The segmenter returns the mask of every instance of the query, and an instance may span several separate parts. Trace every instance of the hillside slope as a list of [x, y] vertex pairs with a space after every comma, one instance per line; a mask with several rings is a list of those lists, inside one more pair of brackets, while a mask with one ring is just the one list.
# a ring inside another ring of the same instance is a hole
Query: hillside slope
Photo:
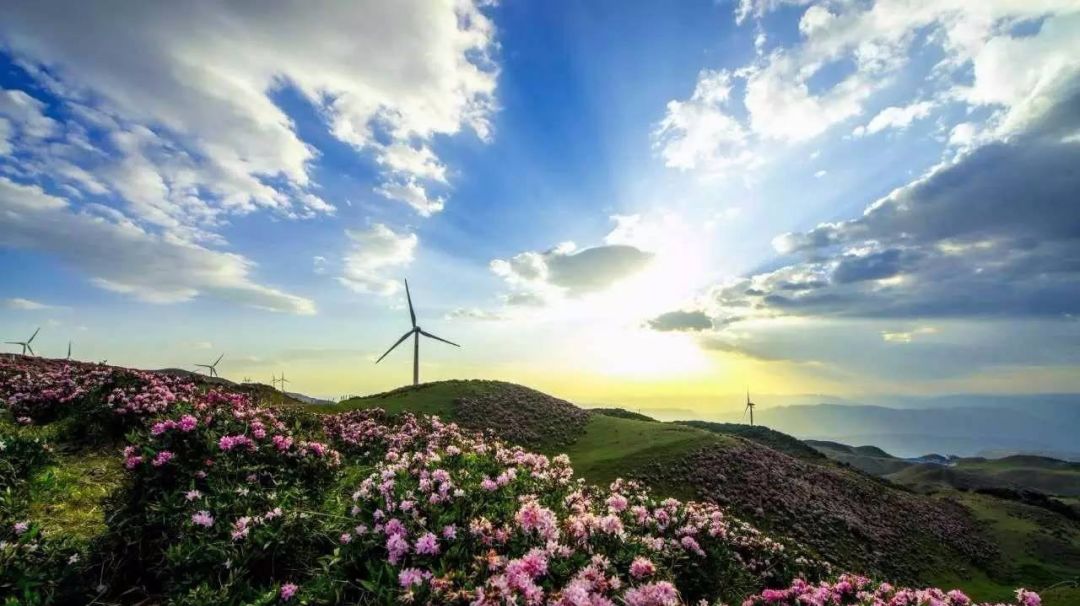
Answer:
[[[836, 464], [798, 440], [766, 428], [704, 423], [664, 423], [610, 411], [589, 412], [531, 389], [505, 383], [481, 381], [452, 381], [427, 384], [357, 399], [319, 411], [380, 407], [393, 411], [412, 411], [437, 414], [471, 428], [488, 430], [505, 439], [525, 443], [549, 453], [567, 453], [581, 477], [604, 484], [620, 476], [641, 479], [663, 493], [683, 498], [702, 497], [714, 500], [775, 533], [799, 540], [840, 566], [869, 570], [896, 580], [908, 581], [932, 578], [967, 579], [990, 598], [1003, 598], [1013, 579], [1014, 566], [1007, 565], [1014, 555], [998, 548], [998, 538], [965, 505], [952, 498], [939, 498], [913, 493], [849, 467]], [[1057, 568], [1038, 568], [1038, 578], [1053, 576]], [[852, 451], [859, 456], [887, 454], [877, 449]]]

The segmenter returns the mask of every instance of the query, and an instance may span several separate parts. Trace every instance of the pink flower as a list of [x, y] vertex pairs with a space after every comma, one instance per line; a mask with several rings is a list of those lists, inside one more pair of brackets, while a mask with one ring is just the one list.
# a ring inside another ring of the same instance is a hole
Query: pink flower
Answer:
[[536, 500], [530, 500], [519, 509], [515, 516], [515, 520], [525, 532], [535, 531], [546, 540], [552, 540], [558, 537], [557, 521], [554, 512], [549, 509], [542, 507]]
[[194, 416], [190, 415], [185, 415], [181, 417], [178, 425], [180, 430], [184, 432], [189, 432], [195, 429], [197, 425], [197, 420]]
[[193, 489], [184, 494], [187, 501], [192, 501], [196, 500], [202, 496], [202, 494], [198, 489]]
[[665, 581], [643, 585], [629, 590], [624, 594], [624, 599], [627, 606], [677, 606], [679, 602], [678, 593], [672, 584]]
[[220, 438], [218, 444], [220, 449], [224, 451], [229, 451], [237, 447], [246, 446], [253, 449], [254, 448], [254, 444], [251, 439], [243, 435], [225, 435]]
[[620, 512], [626, 509], [628, 505], [628, 501], [624, 496], [617, 494], [613, 494], [608, 498], [606, 502], [609, 509], [614, 512]]
[[192, 521], [194, 524], [208, 528], [214, 524], [214, 519], [208, 511], [202, 510], [192, 515]]
[[425, 555], [437, 555], [440, 550], [437, 538], [433, 533], [427, 532], [416, 540], [415, 549], [418, 554]]
[[14, 524], [13, 528], [16, 535], [21, 535], [25, 533], [29, 528], [29, 521], [22, 521]]
[[392, 534], [387, 538], [386, 546], [390, 563], [397, 564], [405, 554], [409, 551], [410, 547], [408, 541], [400, 534]]
[[407, 588], [414, 586], [419, 586], [423, 584], [426, 577], [431, 573], [426, 573], [416, 568], [404, 568], [399, 573], [399, 582], [402, 588]]
[[1021, 588], [1016, 591], [1017, 601], [1024, 606], [1041, 606], [1041, 598], [1037, 593]]
[[298, 586], [292, 583], [287, 583], [282, 585], [280, 589], [280, 596], [282, 600], [287, 601], [291, 600], [294, 595], [296, 594], [299, 588]]
[[680, 543], [685, 550], [693, 552], [700, 556], [704, 556], [706, 554], [695, 539], [690, 536], [685, 536], [681, 539]]
[[630, 568], [630, 573], [633, 578], [637, 579], [641, 579], [655, 574], [656, 569], [654, 564], [650, 560], [643, 557], [636, 557], [632, 562]]
[[160, 467], [168, 463], [175, 456], [173, 452], [165, 450], [158, 453], [152, 461], [152, 465], [156, 467]]

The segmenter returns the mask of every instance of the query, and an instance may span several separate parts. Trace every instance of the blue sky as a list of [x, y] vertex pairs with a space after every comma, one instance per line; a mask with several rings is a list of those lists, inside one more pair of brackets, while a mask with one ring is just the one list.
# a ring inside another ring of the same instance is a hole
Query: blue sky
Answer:
[[226, 352], [222, 373], [237, 380], [287, 370], [295, 388], [326, 396], [390, 388], [409, 379], [405, 353], [372, 363], [407, 326], [401, 278], [408, 276], [425, 326], [466, 346], [459, 351], [425, 343], [423, 378], [482, 377], [520, 381], [586, 402], [636, 401], [723, 410], [747, 382], [777, 396], [820, 392], [838, 395], [1077, 390], [1079, 212], [1071, 194], [1077, 185], [1080, 11], [1074, 2], [941, 2], [911, 7], [895, 1], [573, 2], [460, 2], [375, 2], [323, 10], [273, 3], [258, 7], [23, 5], [0, 25], [0, 271], [0, 331], [14, 339], [41, 324], [40, 351], [57, 356], [71, 339], [79, 356], [144, 367], [183, 366]]

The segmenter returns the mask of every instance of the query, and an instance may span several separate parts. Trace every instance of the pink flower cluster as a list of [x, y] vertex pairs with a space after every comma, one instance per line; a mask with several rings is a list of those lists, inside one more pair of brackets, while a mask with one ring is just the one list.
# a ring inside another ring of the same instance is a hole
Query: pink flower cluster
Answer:
[[[655, 499], [641, 485], [619, 481], [603, 492], [573, 480], [573, 472], [565, 455], [553, 459], [474, 434], [435, 418], [404, 415], [395, 422], [386, 421], [380, 412], [351, 412], [326, 421], [327, 431], [352, 452], [382, 453], [381, 460], [353, 493], [354, 532], [341, 548], [366, 559], [373, 547], [398, 571], [403, 600], [414, 600], [423, 591], [431, 602], [466, 600], [478, 606], [508, 603], [605, 606], [667, 606], [681, 603], [669, 563], [709, 558], [725, 552], [754, 574], [769, 575], [781, 561], [792, 564], [783, 544], [769, 539], [745, 523], [730, 518], [716, 505]], [[803, 558], [807, 572], [823, 568], [821, 564]], [[475, 546], [465, 560], [461, 554], [464, 545]]]
[[1040, 606], [1041, 598], [1037, 593], [1022, 589], [1017, 590], [1015, 602], [1008, 604], [988, 604], [976, 605], [969, 597], [959, 590], [944, 591], [936, 588], [916, 589], [895, 587], [887, 583], [875, 584], [865, 577], [845, 573], [834, 582], [809, 583], [797, 578], [790, 587], [785, 589], [766, 589], [759, 594], [748, 598], [743, 602], [743, 606], [883, 606]]
[[64, 407], [80, 400], [109, 382], [113, 376], [113, 369], [96, 365], [38, 359], [27, 359], [6, 356], [0, 359], [0, 400], [23, 424], [52, 415]]

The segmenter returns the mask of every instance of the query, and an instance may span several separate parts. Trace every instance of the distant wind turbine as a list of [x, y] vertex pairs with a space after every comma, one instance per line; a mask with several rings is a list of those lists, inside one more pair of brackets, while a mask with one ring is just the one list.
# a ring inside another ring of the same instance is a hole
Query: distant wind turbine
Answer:
[[376, 361], [376, 365], [399, 345], [403, 342], [411, 335], [414, 339], [413, 385], [419, 385], [419, 339], [420, 335], [452, 345], [456, 347], [460, 347], [460, 345], [434, 335], [423, 330], [417, 325], [416, 316], [411, 299], [407, 280], [406, 278], [405, 284], [412, 329], [407, 332]]
[[224, 354], [221, 354], [215, 362], [211, 364], [193, 364], [197, 367], [206, 368], [210, 377], [220, 377], [216, 370], [216, 367], [223, 357]]
[[278, 381], [280, 384], [280, 391], [284, 392], [284, 389], [285, 383], [292, 382], [285, 378], [285, 376], [284, 371]]
[[71, 359], [72, 351], [72, 342], [69, 340], [66, 359], [69, 360]]
[[756, 404], [752, 402], [750, 398], [749, 389], [747, 389], [747, 396], [746, 407], [744, 410], [744, 417], [746, 413], [749, 410], [750, 418], [750, 425], [753, 426], [754, 424], [753, 415], [753, 411]]
[[32, 356], [36, 355], [32, 349], [31, 344], [34, 339], [40, 330], [40, 327], [38, 327], [27, 341], [19, 341], [5, 342], [8, 344], [18, 345], [22, 347], [22, 355], [26, 355], [28, 350]]

